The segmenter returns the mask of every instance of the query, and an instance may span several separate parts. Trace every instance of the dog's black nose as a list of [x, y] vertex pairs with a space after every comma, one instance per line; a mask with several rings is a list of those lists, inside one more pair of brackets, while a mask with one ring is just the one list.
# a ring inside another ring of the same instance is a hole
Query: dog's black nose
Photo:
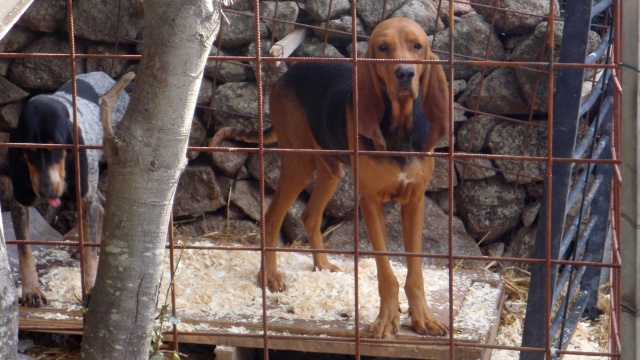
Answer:
[[401, 65], [396, 68], [395, 73], [396, 76], [398, 80], [404, 81], [408, 81], [412, 79], [414, 77], [415, 73], [413, 66], [409, 65]]

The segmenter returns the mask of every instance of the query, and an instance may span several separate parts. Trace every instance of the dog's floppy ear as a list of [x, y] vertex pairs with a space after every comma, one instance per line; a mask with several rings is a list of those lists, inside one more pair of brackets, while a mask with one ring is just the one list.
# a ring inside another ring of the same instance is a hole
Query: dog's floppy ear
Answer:
[[[25, 159], [23, 156], [23, 149], [15, 148], [8, 148], [8, 158], [10, 170], [10, 178], [12, 183], [14, 195], [14, 199], [23, 206], [32, 206], [36, 199], [36, 195], [33, 189], [27, 164]], [[11, 142], [24, 142], [18, 140], [12, 139]]]
[[[358, 133], [363, 136], [373, 141], [375, 150], [382, 151], [386, 150], [386, 143], [380, 129], [380, 123], [383, 117], [384, 109], [382, 90], [378, 77], [375, 72], [375, 63], [360, 63], [358, 70], [358, 108], [359, 120]], [[370, 45], [366, 55], [367, 58], [374, 58], [374, 52]]]
[[[423, 110], [430, 122], [429, 133], [427, 138], [425, 150], [431, 152], [441, 139], [448, 135], [449, 131], [449, 93], [448, 86], [445, 74], [440, 64], [430, 64], [426, 65], [420, 80], [420, 84], [422, 96], [422, 104]], [[425, 47], [425, 60], [440, 60], [437, 56], [430, 51], [428, 47]]]

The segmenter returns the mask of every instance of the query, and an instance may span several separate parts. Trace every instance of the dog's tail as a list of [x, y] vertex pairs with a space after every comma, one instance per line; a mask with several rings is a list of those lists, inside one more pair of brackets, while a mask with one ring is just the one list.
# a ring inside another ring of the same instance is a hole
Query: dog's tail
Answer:
[[[233, 127], [224, 127], [217, 131], [210, 141], [209, 146], [213, 147], [217, 146], [224, 139], [229, 138], [250, 143], [259, 143], [259, 132], [255, 130], [251, 130]], [[264, 144], [271, 144], [277, 142], [277, 135], [272, 127], [263, 133], [263, 140]]]

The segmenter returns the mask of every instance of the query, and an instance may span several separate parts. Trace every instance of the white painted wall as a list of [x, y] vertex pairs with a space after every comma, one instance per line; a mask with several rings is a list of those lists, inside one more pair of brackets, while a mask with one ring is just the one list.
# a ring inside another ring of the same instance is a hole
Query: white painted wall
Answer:
[[618, 3], [622, 6], [623, 21], [622, 26], [622, 84], [623, 88], [622, 99], [622, 151], [622, 219], [621, 223], [622, 241], [621, 338], [622, 352], [622, 360], [633, 360], [640, 359], [640, 292], [638, 287], [640, 250], [640, 201], [638, 191], [640, 183], [640, 165], [638, 153], [640, 142], [640, 119], [638, 86], [640, 82], [640, 50], [639, 46], [640, 30], [638, 23], [640, 16], [640, 3], [635, 0], [623, 0]]

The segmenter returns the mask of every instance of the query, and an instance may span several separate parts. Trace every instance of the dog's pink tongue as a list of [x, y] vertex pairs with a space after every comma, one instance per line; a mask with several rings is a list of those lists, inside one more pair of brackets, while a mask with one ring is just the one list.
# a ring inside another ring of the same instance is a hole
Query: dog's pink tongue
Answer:
[[49, 204], [50, 205], [54, 207], [57, 207], [61, 205], [61, 200], [58, 198], [48, 198], [47, 201]]

